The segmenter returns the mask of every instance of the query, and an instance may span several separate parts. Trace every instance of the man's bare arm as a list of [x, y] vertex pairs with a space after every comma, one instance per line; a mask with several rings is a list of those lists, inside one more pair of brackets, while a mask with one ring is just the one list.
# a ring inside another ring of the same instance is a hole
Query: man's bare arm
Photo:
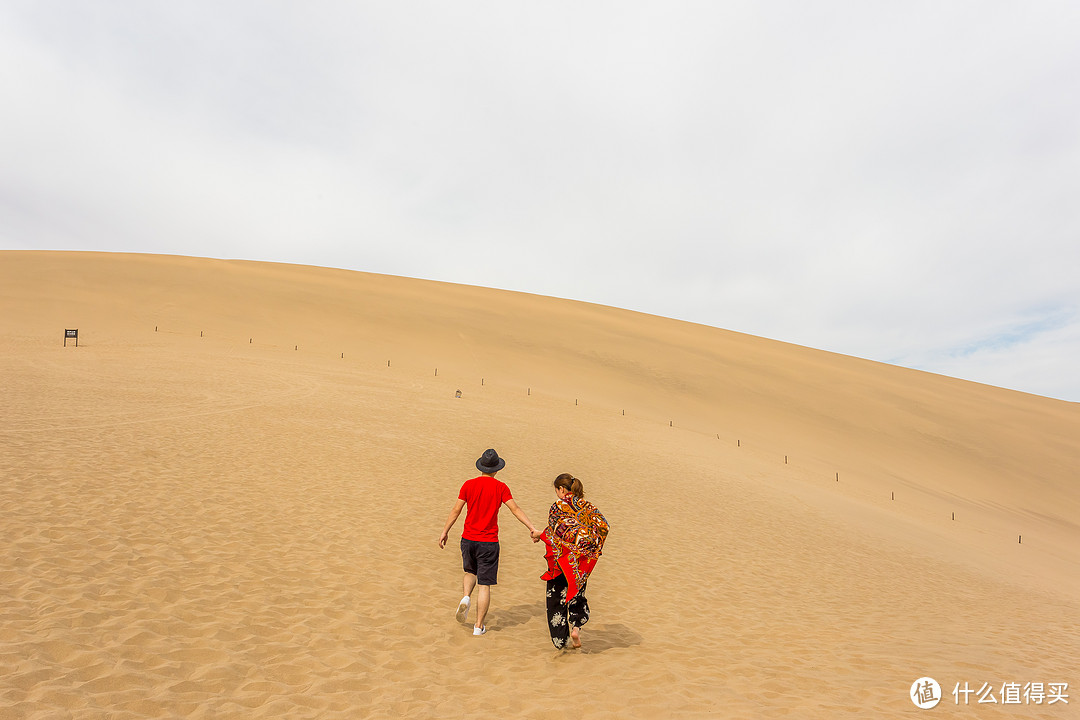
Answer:
[[451, 511], [438, 543], [440, 549], [444, 547], [448, 539], [448, 533], [458, 518], [465, 505], [465, 501], [459, 498]]
[[530, 535], [537, 532], [535, 528], [525, 513], [515, 501], [512, 497], [505, 504], [515, 517], [530, 531]]

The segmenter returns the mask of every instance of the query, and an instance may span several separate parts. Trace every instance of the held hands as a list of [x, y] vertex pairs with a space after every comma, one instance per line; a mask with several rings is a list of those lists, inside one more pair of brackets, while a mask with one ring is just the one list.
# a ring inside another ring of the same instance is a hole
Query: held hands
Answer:
[[[530, 531], [530, 535], [534, 543], [538, 543], [544, 534], [544, 531], [534, 529]], [[438, 541], [438, 546], [440, 549], [444, 548], [448, 540], [448, 532], [443, 532]]]

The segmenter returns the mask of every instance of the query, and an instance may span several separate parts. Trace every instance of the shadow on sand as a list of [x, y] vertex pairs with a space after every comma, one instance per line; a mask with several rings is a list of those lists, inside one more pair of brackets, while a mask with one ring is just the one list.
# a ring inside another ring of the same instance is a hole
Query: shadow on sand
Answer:
[[[582, 630], [583, 645], [581, 649], [570, 651], [588, 654], [598, 654], [612, 649], [632, 647], [641, 644], [643, 637], [627, 626], [619, 623], [589, 623]], [[498, 632], [524, 625], [534, 618], [543, 618], [546, 611], [541, 603], [519, 604], [504, 610], [497, 610], [498, 623], [492, 630]], [[492, 616], [497, 613], [493, 609]]]
[[542, 603], [538, 603], [520, 604], [505, 610], [492, 611], [492, 615], [497, 615], [498, 621], [497, 630], [503, 630], [526, 624], [531, 618], [542, 617], [545, 613], [545, 609]]
[[596, 624], [589, 623], [582, 627], [582, 648], [576, 652], [587, 654], [598, 654], [612, 649], [632, 647], [641, 644], [643, 637], [630, 628], [620, 623]]

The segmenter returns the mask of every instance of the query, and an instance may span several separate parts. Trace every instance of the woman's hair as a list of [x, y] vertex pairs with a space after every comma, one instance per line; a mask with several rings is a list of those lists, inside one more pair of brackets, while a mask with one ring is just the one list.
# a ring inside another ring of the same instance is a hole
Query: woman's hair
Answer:
[[554, 486], [558, 488], [562, 488], [569, 491], [577, 498], [583, 498], [584, 494], [583, 486], [580, 480], [568, 473], [562, 473], [554, 480]]

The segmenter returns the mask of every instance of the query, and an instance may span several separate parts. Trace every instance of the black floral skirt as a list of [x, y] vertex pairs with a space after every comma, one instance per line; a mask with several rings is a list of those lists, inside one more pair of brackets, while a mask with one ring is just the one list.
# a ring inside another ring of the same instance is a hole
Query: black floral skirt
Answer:
[[548, 624], [552, 642], [556, 648], [561, 649], [568, 645], [572, 627], [581, 627], [589, 621], [589, 607], [585, 594], [587, 582], [581, 586], [578, 593], [568, 605], [566, 599], [568, 586], [565, 576], [561, 575], [547, 582], [547, 595], [546, 600]]

